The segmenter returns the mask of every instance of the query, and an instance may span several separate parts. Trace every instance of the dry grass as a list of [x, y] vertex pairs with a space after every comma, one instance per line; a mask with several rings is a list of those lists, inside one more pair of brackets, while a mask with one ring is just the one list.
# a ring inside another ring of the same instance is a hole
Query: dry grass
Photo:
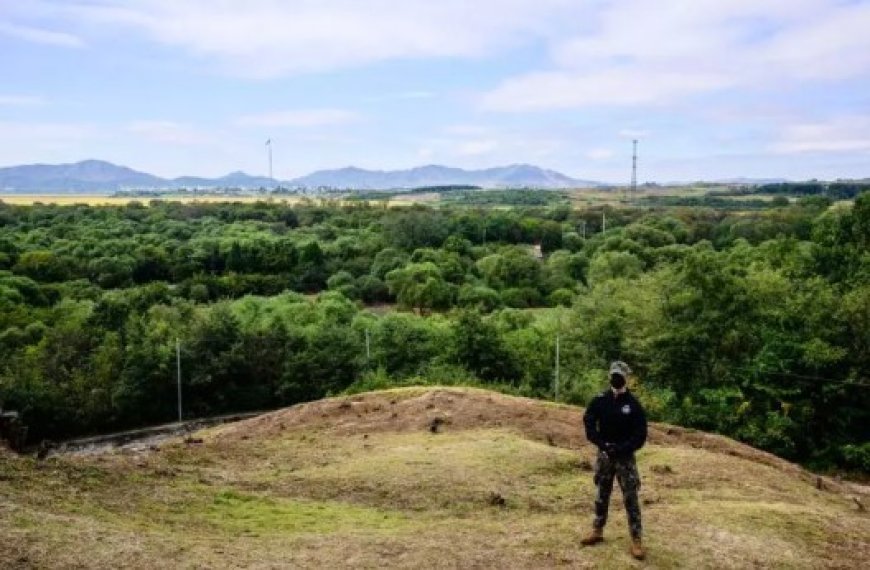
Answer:
[[[0, 201], [14, 205], [53, 204], [63, 206], [79, 205], [100, 206], [117, 206], [137, 202], [147, 205], [153, 200], [173, 202], [196, 203], [242, 203], [265, 202], [279, 204], [298, 204], [310, 201], [316, 204], [323, 200], [335, 206], [357, 205], [362, 202], [332, 197], [313, 197], [286, 195], [273, 196], [263, 195], [244, 195], [236, 196], [200, 194], [195, 196], [176, 194], [163, 194], [159, 196], [112, 196], [97, 194], [0, 194]], [[399, 196], [391, 199], [386, 203], [390, 207], [399, 207], [417, 204], [436, 205], [440, 198], [438, 193], [419, 193]]]
[[416, 204], [433, 204], [439, 202], [441, 198], [440, 194], [436, 192], [418, 192], [416, 193], [412, 193], [396, 195], [387, 201], [390, 206], [402, 206]]
[[[475, 390], [410, 388], [315, 402], [200, 432], [201, 445], [172, 440], [151, 451], [57, 458], [43, 461], [0, 456], [0, 567], [193, 568], [234, 567], [474, 568], [639, 567], [626, 553], [628, 535], [619, 492], [615, 490], [607, 543], [587, 550], [578, 546], [579, 535], [589, 527], [594, 489], [591, 482], [591, 450], [581, 436], [580, 409]], [[653, 426], [650, 444], [638, 455], [649, 559], [643, 566], [669, 568], [857, 568], [870, 557], [870, 517], [857, 511], [846, 489], [829, 480], [825, 491], [815, 488], [815, 478], [795, 466], [726, 439], [665, 426]], [[437, 433], [429, 429], [439, 417]]]
[[250, 195], [234, 196], [201, 194], [196, 196], [166, 194], [158, 197], [140, 196], [127, 197], [123, 196], [112, 196], [96, 194], [0, 194], [0, 201], [10, 204], [19, 205], [30, 205], [37, 203], [63, 205], [76, 205], [81, 204], [93, 206], [110, 205], [123, 205], [136, 201], [146, 204], [155, 198], [160, 201], [217, 203], [230, 202], [238, 202], [249, 203], [261, 201], [294, 204], [304, 201], [305, 197], [295, 196], [270, 196]]
[[666, 186], [653, 188], [639, 187], [631, 201], [626, 203], [625, 196], [627, 188], [618, 188], [605, 190], [594, 188], [570, 190], [568, 194], [573, 207], [578, 208], [601, 206], [609, 205], [616, 208], [633, 206], [637, 201], [649, 197], [673, 196], [682, 197], [701, 197], [714, 188], [701, 188], [689, 186]]
[[[272, 196], [250, 195], [234, 196], [201, 194], [196, 196], [177, 194], [163, 194], [158, 197], [140, 196], [135, 197], [111, 196], [95, 194], [21, 194], [0, 194], [0, 201], [10, 204], [21, 205], [30, 205], [37, 203], [64, 205], [84, 204], [93, 206], [108, 205], [123, 205], [136, 201], [146, 204], [152, 200], [188, 202], [241, 202], [245, 203], [261, 201], [295, 204], [309, 199], [319, 201], [320, 197], [288, 196]], [[623, 189], [605, 190], [594, 188], [565, 190], [573, 207], [578, 208], [609, 205], [615, 207], [629, 207], [624, 200]], [[687, 186], [648, 188], [640, 187], [634, 197], [661, 196], [699, 197], [706, 194], [712, 188], [698, 188]], [[441, 194], [434, 192], [414, 192], [391, 197], [386, 204], [391, 207], [399, 207], [417, 204], [436, 205], [441, 201]], [[339, 205], [357, 204], [360, 202], [330, 197], [329, 202]], [[490, 207], [510, 209], [510, 205]], [[741, 199], [759, 198], [756, 196], [749, 196]], [[766, 196], [762, 199], [773, 199]]]

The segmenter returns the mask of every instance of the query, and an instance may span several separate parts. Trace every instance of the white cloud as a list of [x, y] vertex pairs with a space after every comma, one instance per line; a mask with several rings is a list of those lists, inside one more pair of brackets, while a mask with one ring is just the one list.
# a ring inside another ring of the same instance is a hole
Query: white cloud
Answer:
[[9, 140], [19, 140], [24, 139], [28, 142], [42, 139], [50, 143], [57, 141], [71, 141], [76, 139], [89, 137], [97, 132], [96, 126], [86, 123], [54, 122], [0, 122], [0, 130], [3, 134], [3, 138]]
[[826, 122], [796, 124], [785, 127], [781, 133], [779, 139], [771, 146], [771, 150], [776, 153], [787, 154], [814, 153], [870, 153], [870, 116], [852, 116], [848, 117], [839, 117]]
[[492, 128], [473, 124], [456, 124], [452, 125], [448, 125], [443, 128], [443, 132], [449, 135], [460, 136], [478, 136], [492, 132]]
[[415, 91], [407, 91], [393, 94], [392, 98], [397, 99], [429, 99], [435, 97], [435, 93], [430, 91], [422, 90]]
[[802, 80], [837, 79], [870, 74], [870, 27], [870, 3], [865, 2], [837, 3], [815, 18], [808, 19], [774, 37], [760, 54], [759, 66], [772, 70], [774, 79], [784, 76]]
[[234, 122], [237, 126], [248, 127], [269, 127], [308, 128], [343, 125], [355, 122], [361, 119], [360, 115], [352, 111], [341, 109], [312, 109], [277, 111], [265, 113], [246, 115], [237, 118]]
[[45, 104], [46, 100], [42, 96], [24, 95], [14, 95], [8, 94], [6, 95], [0, 94], [0, 106], [40, 106]]
[[433, 91], [419, 90], [412, 90], [410, 91], [406, 91], [383, 94], [366, 98], [365, 100], [369, 102], [385, 102], [409, 100], [418, 100], [431, 99], [437, 96]]
[[499, 145], [498, 141], [493, 139], [482, 139], [480, 140], [471, 140], [462, 142], [457, 145], [456, 150], [460, 155], [469, 156], [475, 156], [488, 154], [495, 150]]
[[525, 111], [567, 109], [590, 106], [621, 106], [664, 103], [688, 94], [701, 93], [733, 86], [734, 81], [722, 73], [684, 74], [666, 71], [613, 69], [586, 74], [579, 74], [561, 71], [532, 73], [509, 79], [496, 89], [482, 97], [482, 104], [487, 110], [504, 111]]
[[81, 159], [82, 149], [101, 138], [102, 133], [97, 126], [87, 123], [61, 122], [36, 122], [0, 121], [0, 156], [5, 164], [9, 165], [39, 162], [67, 162]]
[[[40, 76], [49, 69], [32, 57], [42, 58], [46, 48], [8, 41], [8, 37], [44, 44], [91, 49], [65, 52], [63, 61], [107, 55], [117, 67], [147, 79], [177, 79], [171, 72], [184, 73], [199, 86], [203, 75], [217, 70], [238, 77], [268, 78], [369, 66], [372, 71], [337, 74], [323, 83], [317, 77], [301, 78], [288, 99], [275, 99], [288, 84], [282, 81], [235, 83], [230, 79], [206, 79], [216, 93], [199, 115], [223, 117], [205, 132], [183, 122], [184, 98], [145, 99], [150, 89], [124, 103], [130, 114], [100, 127], [98, 134], [73, 123], [15, 124], [13, 131], [32, 157], [53, 159], [52, 147], [106, 158], [125, 144], [138, 145], [130, 156], [165, 155], [166, 143], [176, 144], [167, 160], [186, 170], [185, 160], [232, 165], [248, 152], [252, 163], [261, 166], [262, 141], [271, 136], [301, 174], [312, 165], [328, 166], [366, 158], [373, 167], [384, 161], [425, 159], [468, 166], [527, 161], [555, 164], [561, 170], [615, 171], [620, 159], [607, 160], [608, 149], [623, 157], [629, 155], [630, 139], [656, 136], [648, 154], [696, 157], [741, 152], [803, 167], [813, 160], [829, 160], [828, 173], [848, 160], [865, 160], [869, 125], [854, 118], [825, 120], [843, 113], [864, 114], [870, 69], [870, 0], [439, 0], [131, 0], [0, 0], [0, 39], [20, 61], [0, 101], [0, 109], [14, 117], [45, 101], [26, 92], [44, 92], [52, 104], [65, 97], [39, 87]], [[68, 120], [100, 120], [101, 98], [73, 100], [51, 111], [74, 113]], [[107, 97], [122, 97], [126, 80], [81, 76]], [[25, 155], [9, 141], [0, 151], [3, 160]], [[217, 144], [197, 146], [222, 134], [229, 150], [218, 155]], [[154, 117], [179, 117], [179, 122], [133, 120]], [[83, 65], [82, 73], [101, 73], [102, 65]], [[478, 111], [530, 113], [507, 117]], [[358, 89], [337, 91], [352, 82]], [[401, 115], [416, 106], [417, 116]], [[568, 111], [547, 116], [537, 111]]]
[[639, 129], [623, 129], [618, 132], [618, 136], [622, 138], [635, 139], [640, 139], [649, 137], [651, 133], [647, 130]]
[[573, 141], [568, 140], [548, 126], [522, 127], [510, 127], [469, 123], [449, 125], [440, 129], [437, 135], [418, 141], [417, 160], [434, 160], [438, 162], [465, 167], [479, 168], [487, 165], [534, 161], [550, 161], [561, 152], [571, 147]]
[[870, 3], [829, 0], [727, 0], [695, 0], [690, 3], [684, 0], [626, 0], [600, 3], [601, 9], [588, 11], [589, 26], [582, 31], [551, 36], [551, 69], [526, 73], [507, 79], [480, 97], [484, 109], [500, 111], [525, 111], [579, 108], [593, 106], [644, 106], [670, 104], [695, 96], [732, 89], [773, 91], [813, 80], [838, 80], [863, 77], [870, 73]]
[[601, 161], [602, 160], [607, 160], [613, 158], [615, 154], [611, 149], [603, 148], [596, 148], [588, 150], [584, 155], [591, 160]]
[[418, 149], [416, 154], [418, 159], [426, 161], [430, 160], [436, 154], [434, 150], [430, 148], [426, 147], [422, 147]]
[[0, 34], [10, 36], [22, 40], [34, 43], [63, 47], [78, 48], [84, 47], [85, 43], [81, 38], [70, 33], [53, 31], [44, 29], [4, 22], [0, 22]]
[[158, 120], [134, 121], [126, 126], [126, 130], [136, 135], [153, 142], [183, 145], [197, 145], [207, 143], [214, 139], [206, 133], [189, 126], [170, 121]]
[[329, 0], [307, 1], [249, 0], [245, 2], [202, 0], [105, 0], [99, 3], [76, 2], [58, 7], [71, 19], [108, 28], [136, 30], [158, 42], [179, 47], [195, 56], [214, 60], [234, 73], [250, 76], [269, 77], [301, 72], [328, 70], [388, 60], [436, 57], [477, 57], [495, 53], [504, 48], [524, 44], [549, 32], [559, 15], [577, 3], [570, 0], [478, 0], [471, 4], [464, 0], [368, 0]]

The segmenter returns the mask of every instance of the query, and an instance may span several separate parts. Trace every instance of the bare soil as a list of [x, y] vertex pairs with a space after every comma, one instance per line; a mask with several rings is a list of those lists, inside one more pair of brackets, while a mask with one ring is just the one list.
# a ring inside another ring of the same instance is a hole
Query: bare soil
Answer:
[[[229, 440], [256, 437], [273, 437], [284, 431], [301, 427], [328, 430], [338, 435], [349, 435], [383, 432], [407, 432], [428, 429], [436, 419], [441, 423], [445, 432], [487, 428], [509, 428], [529, 438], [563, 448], [592, 452], [593, 446], [586, 440], [582, 425], [582, 408], [527, 398], [506, 396], [485, 390], [446, 387], [434, 389], [415, 388], [391, 390], [322, 400], [298, 405], [225, 426], [218, 431], [220, 438]], [[848, 486], [831, 478], [819, 476], [774, 455], [722, 436], [666, 424], [650, 423], [648, 443], [669, 446], [689, 446], [744, 459], [770, 466], [806, 481], [840, 491], [866, 491], [866, 486]]]

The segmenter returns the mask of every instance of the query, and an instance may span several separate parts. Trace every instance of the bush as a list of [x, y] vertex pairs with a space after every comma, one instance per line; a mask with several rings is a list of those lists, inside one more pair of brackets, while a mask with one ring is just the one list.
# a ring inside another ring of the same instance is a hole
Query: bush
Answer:
[[363, 302], [371, 304], [374, 303], [389, 302], [391, 299], [387, 285], [379, 278], [369, 275], [364, 275], [357, 279], [356, 284], [356, 290], [358, 291], [359, 297]]
[[564, 289], [558, 289], [549, 295], [548, 299], [550, 306], [563, 306], [568, 307], [572, 305], [575, 295], [575, 294], [572, 290], [562, 288]]
[[339, 292], [349, 299], [354, 299], [359, 298], [359, 292], [357, 288], [356, 281], [352, 275], [346, 271], [339, 271], [331, 276], [327, 281], [327, 286], [329, 290]]
[[343, 391], [346, 394], [355, 394], [392, 388], [401, 385], [401, 382], [389, 374], [382, 366], [374, 370], [366, 372]]
[[620, 251], [607, 251], [597, 255], [591, 260], [589, 271], [589, 279], [591, 283], [596, 284], [610, 279], [619, 278], [625, 278], [629, 279], [634, 278], [640, 275], [643, 269], [643, 263], [637, 256], [631, 253]]
[[563, 381], [564, 385], [560, 387], [560, 400], [573, 405], [583, 406], [587, 406], [595, 396], [602, 392], [606, 385], [607, 371], [602, 369], [589, 369], [567, 381]]
[[495, 290], [485, 286], [480, 285], [476, 286], [468, 284], [461, 286], [459, 291], [458, 300], [459, 306], [466, 308], [475, 309], [487, 313], [494, 311], [502, 305], [502, 299]]
[[543, 300], [540, 292], [534, 289], [526, 287], [527, 288], [512, 288], [502, 291], [501, 298], [504, 304], [508, 307], [521, 309], [526, 308], [537, 307], [543, 305]]
[[844, 462], [847, 467], [857, 469], [866, 474], [870, 474], [870, 441], [865, 443], [852, 445], [845, 445], [840, 448]]

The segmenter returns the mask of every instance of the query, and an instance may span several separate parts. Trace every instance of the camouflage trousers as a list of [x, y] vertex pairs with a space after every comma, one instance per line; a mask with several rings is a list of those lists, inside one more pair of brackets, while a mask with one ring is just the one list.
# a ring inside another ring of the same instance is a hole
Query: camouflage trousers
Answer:
[[593, 524], [596, 529], [603, 529], [607, 521], [610, 499], [613, 486], [614, 476], [618, 481], [623, 495], [623, 499], [627, 514], [630, 531], [633, 538], [640, 538], [642, 533], [641, 514], [638, 493], [641, 483], [634, 455], [618, 458], [610, 458], [604, 452], [599, 452], [595, 466], [594, 479], [597, 489], [595, 504], [595, 518]]

